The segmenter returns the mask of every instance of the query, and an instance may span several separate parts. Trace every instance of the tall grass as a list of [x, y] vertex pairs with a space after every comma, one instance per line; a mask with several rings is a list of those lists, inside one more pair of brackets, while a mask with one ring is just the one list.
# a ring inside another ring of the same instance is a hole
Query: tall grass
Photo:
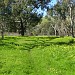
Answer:
[[[61, 38], [53, 37], [55, 38], [49, 37], [5, 37], [5, 39], [4, 40], [0, 40], [0, 75], [75, 75], [75, 47], [73, 41], [74, 43], [74, 39], [70, 37]], [[62, 45], [59, 44], [62, 43]], [[67, 38], [69, 39], [66, 39]], [[70, 42], [71, 41], [73, 42]]]

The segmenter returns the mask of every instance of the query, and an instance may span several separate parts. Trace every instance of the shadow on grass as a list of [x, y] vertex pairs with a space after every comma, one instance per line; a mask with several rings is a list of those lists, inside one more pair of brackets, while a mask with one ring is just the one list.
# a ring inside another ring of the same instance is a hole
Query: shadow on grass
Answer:
[[[35, 39], [31, 37], [30, 38], [30, 39], [28, 39], [30, 37], [26, 37], [28, 38], [26, 39], [23, 39], [28, 42], [26, 43], [27, 42], [23, 43], [18, 43], [19, 38], [20, 39], [21, 39], [23, 38], [11, 37], [5, 37], [5, 39], [3, 40], [0, 39], [0, 46], [6, 46], [9, 50], [9, 48], [16, 49], [15, 47], [16, 47], [17, 45], [18, 49], [22, 50], [26, 50], [30, 51], [34, 48], [40, 46], [44, 47], [52, 45], [65, 45], [63, 44], [67, 45], [71, 45], [75, 43], [74, 39], [67, 40], [69, 41], [67, 42], [66, 43], [66, 37], [65, 39], [57, 37], [34, 37], [37, 39]], [[15, 42], [16, 40], [17, 42], [17, 43]], [[21, 41], [23, 41], [22, 39]], [[65, 41], [63, 41], [64, 39]], [[46, 40], [46, 38], [47, 38], [47, 39]], [[62, 41], [62, 39], [63, 39], [63, 40]]]

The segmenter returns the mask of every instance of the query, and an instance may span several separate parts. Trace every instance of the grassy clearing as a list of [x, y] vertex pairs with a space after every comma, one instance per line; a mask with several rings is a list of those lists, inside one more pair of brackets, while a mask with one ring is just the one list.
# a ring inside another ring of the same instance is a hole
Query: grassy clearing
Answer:
[[[62, 38], [52, 37], [5, 37], [5, 39], [4, 40], [0, 40], [0, 75], [75, 75], [75, 48], [74, 43], [72, 43], [74, 41], [73, 38], [69, 37]], [[62, 43], [62, 45], [59, 44]], [[61, 40], [66, 40], [64, 41]], [[71, 40], [72, 42], [70, 42]]]

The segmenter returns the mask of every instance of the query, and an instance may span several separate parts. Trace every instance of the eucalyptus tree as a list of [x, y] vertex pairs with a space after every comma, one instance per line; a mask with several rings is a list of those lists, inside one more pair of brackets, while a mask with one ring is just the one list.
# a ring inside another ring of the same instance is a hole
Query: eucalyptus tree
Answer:
[[33, 6], [35, 2], [30, 0], [25, 1], [27, 0], [20, 0], [16, 1], [16, 0], [14, 1], [16, 2], [12, 3], [12, 14], [14, 18], [15, 22], [19, 22], [20, 24], [20, 32], [22, 36], [24, 36], [24, 32], [25, 34], [27, 28], [31, 26], [34, 26], [35, 25], [40, 21], [41, 17], [37, 17], [37, 14], [36, 13], [32, 13], [32, 10], [35, 8]]
[[0, 25], [2, 37], [3, 40], [4, 38], [4, 34], [5, 26], [7, 15], [11, 14], [10, 13], [10, 9], [8, 8], [9, 6], [11, 1], [9, 0], [1, 0], [0, 3]]
[[75, 10], [75, 0], [65, 0], [67, 1], [63, 0], [63, 1], [66, 5], [68, 8], [67, 14], [68, 13], [70, 17], [70, 26], [71, 36], [74, 37], [74, 16], [75, 12], [74, 14]]
[[[70, 36], [71, 34], [74, 38], [74, 29], [73, 31], [74, 27], [74, 16], [73, 18], [74, 14], [74, 10], [75, 4], [75, 0], [62, 0], [62, 1], [61, 5], [59, 2], [51, 9], [53, 10], [48, 11], [51, 15], [51, 12], [53, 17], [53, 15], [58, 17], [59, 20], [60, 18], [61, 22], [60, 25], [61, 23], [61, 27], [63, 27], [63, 24], [65, 28], [67, 26], [65, 25], [67, 21], [67, 18], [71, 19], [70, 20], [70, 22], [68, 22], [67, 29], [69, 26]], [[58, 21], [57, 20], [56, 18], [56, 21], [57, 22], [60, 22]], [[61, 29], [65, 30], [64, 29], [64, 28]], [[55, 14], [53, 14], [53, 13], [54, 13]]]

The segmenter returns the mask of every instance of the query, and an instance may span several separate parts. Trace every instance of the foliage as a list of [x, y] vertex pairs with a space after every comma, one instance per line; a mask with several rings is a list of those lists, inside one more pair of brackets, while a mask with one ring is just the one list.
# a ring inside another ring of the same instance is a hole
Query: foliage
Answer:
[[[0, 29], [3, 30], [2, 32], [4, 35], [4, 31], [7, 32], [13, 32], [21, 34], [23, 37], [25, 32], [25, 35], [48, 35], [63, 36], [67, 35], [70, 36], [74, 33], [75, 30], [74, 25], [75, 24], [74, 21], [75, 20], [74, 17], [74, 6], [72, 9], [72, 15], [70, 15], [70, 9], [69, 0], [62, 0], [64, 1], [60, 4], [59, 2], [52, 8], [47, 11], [48, 15], [46, 17], [40, 16], [38, 17], [36, 13], [37, 8], [39, 8], [39, 7], [43, 9], [41, 10], [45, 10], [45, 7], [47, 10], [47, 6], [49, 5], [47, 5], [51, 0], [26, 0], [28, 1], [24, 0], [1, 0], [0, 5]], [[33, 14], [32, 10], [35, 9], [35, 11]], [[71, 26], [71, 21], [73, 21], [72, 24]], [[70, 17], [72, 16], [73, 18]], [[2, 28], [4, 29], [1, 29]]]

